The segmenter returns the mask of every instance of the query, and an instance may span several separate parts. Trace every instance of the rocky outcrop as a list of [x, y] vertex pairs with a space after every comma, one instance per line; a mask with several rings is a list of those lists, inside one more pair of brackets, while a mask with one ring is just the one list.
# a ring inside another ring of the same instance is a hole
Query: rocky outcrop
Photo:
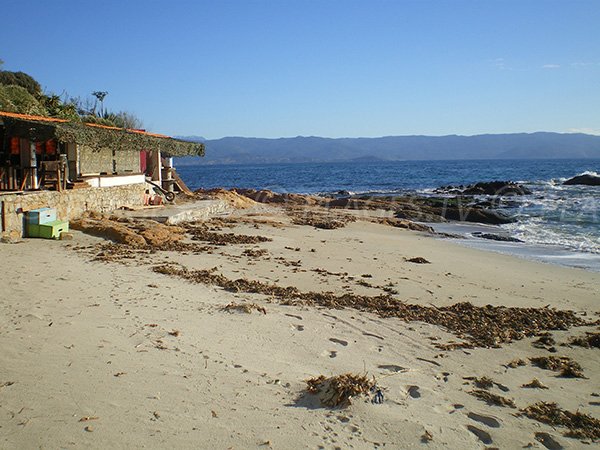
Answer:
[[511, 181], [493, 181], [489, 182], [481, 182], [466, 186], [444, 186], [435, 190], [436, 193], [440, 193], [458, 195], [494, 195], [498, 196], [521, 195], [529, 195], [532, 193], [529, 189], [522, 185]]
[[468, 207], [449, 207], [439, 210], [441, 216], [448, 220], [472, 222], [485, 224], [496, 225], [511, 223], [516, 220], [496, 210], [478, 208], [466, 206]]
[[279, 193], [268, 190], [240, 189], [231, 189], [238, 194], [249, 198], [260, 203], [274, 203], [294, 205], [319, 205], [323, 200], [314, 196], [289, 193]]
[[588, 174], [579, 175], [565, 181], [562, 185], [581, 185], [596, 186], [600, 186], [600, 176], [596, 175]]
[[503, 242], [511, 242], [522, 243], [523, 241], [517, 238], [511, 237], [509, 236], [490, 233], [476, 232], [475, 232], [471, 234], [476, 237], [485, 239], [498, 241]]
[[493, 207], [482, 206], [473, 201], [471, 197], [457, 197], [453, 198], [443, 197], [381, 196], [358, 196], [333, 199], [333, 198], [294, 194], [281, 194], [266, 190], [234, 189], [237, 193], [248, 197], [258, 202], [286, 204], [290, 206], [308, 205], [329, 208], [355, 210], [381, 210], [392, 211], [397, 219], [403, 219], [420, 222], [444, 222], [448, 220], [463, 221], [497, 225], [514, 222], [512, 218], [506, 216]]

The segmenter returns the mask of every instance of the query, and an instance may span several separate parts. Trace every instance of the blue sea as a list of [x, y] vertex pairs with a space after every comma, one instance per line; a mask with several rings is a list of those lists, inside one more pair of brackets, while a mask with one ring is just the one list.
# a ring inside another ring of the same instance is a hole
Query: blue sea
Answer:
[[[600, 160], [582, 160], [508, 160], [353, 162], [243, 165], [203, 165], [178, 167], [178, 172], [191, 189], [221, 187], [236, 188], [270, 189], [277, 192], [317, 194], [347, 191], [353, 194], [369, 193], [374, 195], [403, 194], [431, 195], [435, 188], [450, 185], [466, 185], [482, 181], [507, 180], [522, 183], [532, 191], [531, 195], [510, 198], [517, 201], [504, 211], [517, 219], [516, 223], [494, 227], [477, 227], [471, 224], [459, 224], [447, 226], [437, 226], [440, 230], [457, 232], [465, 237], [465, 244], [544, 261], [600, 271], [600, 187], [561, 185], [566, 179], [585, 173], [600, 174]], [[522, 240], [525, 244], [496, 243], [471, 237], [473, 231], [486, 231], [489, 228]]]

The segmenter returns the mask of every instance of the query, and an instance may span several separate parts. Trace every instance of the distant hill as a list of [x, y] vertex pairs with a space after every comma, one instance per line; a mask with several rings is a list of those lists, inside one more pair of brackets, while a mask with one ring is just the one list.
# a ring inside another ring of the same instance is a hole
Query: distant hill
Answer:
[[544, 132], [532, 133], [504, 134], [492, 134], [469, 136], [452, 135], [435, 137], [425, 136], [395, 136], [375, 138], [336, 138], [302, 137], [271, 139], [259, 138], [227, 137], [215, 140], [205, 140], [200, 137], [193, 136], [180, 138], [205, 142], [206, 154], [204, 158], [190, 157], [178, 158], [178, 165], [209, 164], [282, 163], [352, 161], [358, 162], [388, 160], [449, 160], [472, 159], [535, 159], [600, 158], [600, 136], [581, 134], [567, 134]]

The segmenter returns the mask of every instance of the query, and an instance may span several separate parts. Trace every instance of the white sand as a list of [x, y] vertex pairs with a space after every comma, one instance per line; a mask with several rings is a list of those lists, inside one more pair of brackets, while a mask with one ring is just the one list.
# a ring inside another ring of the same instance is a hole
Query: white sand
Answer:
[[[24, 243], [0, 246], [4, 271], [0, 284], [0, 383], [15, 382], [0, 388], [0, 448], [379, 448], [480, 448], [487, 446], [503, 448], [542, 447], [534, 433], [547, 433], [566, 448], [577, 448], [584, 444], [561, 435], [563, 431], [514, 414], [517, 410], [488, 405], [466, 393], [474, 387], [462, 377], [487, 376], [508, 389], [491, 388], [492, 392], [514, 399], [519, 409], [543, 399], [600, 418], [600, 372], [599, 350], [557, 346], [559, 355], [570, 356], [582, 365], [588, 379], [565, 379], [530, 365], [513, 369], [503, 366], [510, 360], [551, 353], [532, 347], [530, 338], [495, 349], [440, 351], [432, 344], [457, 338], [433, 325], [391, 319], [357, 311], [283, 306], [257, 295], [237, 294], [153, 273], [147, 265], [96, 262], [70, 246], [91, 245], [101, 241], [76, 232], [74, 241], [28, 240]], [[549, 305], [594, 314], [599, 308], [600, 274], [542, 264], [456, 246], [450, 241], [360, 221], [338, 230], [319, 230], [306, 226], [284, 227], [241, 225], [234, 232], [272, 236], [273, 243], [226, 246], [211, 255], [182, 255], [158, 253], [151, 257], [157, 262], [178, 260], [188, 268], [213, 268], [231, 278], [241, 277], [296, 286], [303, 290], [379, 294], [381, 290], [357, 285], [361, 279], [378, 286], [391, 283], [398, 292], [397, 297], [412, 303], [446, 305], [465, 300], [478, 305], [539, 306]], [[329, 376], [349, 371], [374, 375], [386, 398], [380, 406], [358, 398], [348, 409], [323, 409], [315, 397], [301, 395], [307, 378], [321, 374]], [[224, 312], [221, 308], [232, 301], [252, 301], [266, 307], [267, 315]], [[240, 254], [246, 248], [265, 248], [272, 259], [248, 259]], [[559, 344], [591, 327], [552, 332]], [[348, 273], [355, 281], [316, 274], [315, 268]], [[549, 390], [520, 388], [536, 376]], [[410, 264], [402, 258], [425, 257], [431, 264]], [[302, 261], [298, 267], [283, 265], [280, 256], [289, 261]], [[429, 443], [420, 442], [426, 431], [433, 437]]]

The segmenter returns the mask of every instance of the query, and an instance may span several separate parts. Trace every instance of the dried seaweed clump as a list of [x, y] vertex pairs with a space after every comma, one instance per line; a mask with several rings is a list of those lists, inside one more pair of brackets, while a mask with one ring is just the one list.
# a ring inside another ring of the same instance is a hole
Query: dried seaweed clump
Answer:
[[335, 217], [331, 217], [331, 214], [328, 215], [311, 212], [305, 210], [300, 212], [292, 210], [288, 211], [288, 213], [292, 218], [292, 222], [297, 225], [306, 225], [321, 229], [332, 229], [343, 228], [350, 222], [356, 221], [356, 218], [349, 216], [336, 215]]
[[494, 381], [490, 378], [486, 376], [479, 378], [475, 378], [473, 381], [476, 387], [483, 389], [489, 389], [493, 387], [494, 383]]
[[231, 233], [221, 233], [210, 231], [206, 225], [202, 224], [194, 226], [188, 225], [186, 227], [187, 232], [191, 235], [193, 240], [204, 241], [214, 245], [224, 246], [231, 244], [254, 244], [273, 241], [272, 239], [264, 236], [246, 235]]
[[520, 387], [525, 388], [533, 388], [544, 389], [548, 389], [548, 387], [542, 384], [537, 378], [533, 378], [532, 381], [526, 384], [524, 384]]
[[546, 370], [551, 370], [556, 372], [560, 372], [560, 376], [567, 377], [585, 378], [582, 367], [575, 361], [567, 357], [545, 356], [529, 358], [533, 365]]
[[539, 402], [521, 410], [523, 414], [531, 419], [553, 426], [558, 426], [565, 427], [569, 429], [563, 436], [581, 439], [590, 439], [595, 440], [600, 439], [600, 420], [589, 415], [579, 412], [574, 413], [561, 408], [555, 403], [543, 402]]
[[468, 391], [470, 392], [468, 393], [483, 401], [491, 405], [496, 405], [498, 406], [516, 408], [516, 406], [513, 400], [484, 390], [477, 389], [477, 390]]
[[536, 347], [537, 348], [543, 348], [550, 347], [556, 344], [556, 342], [549, 332], [544, 332], [539, 335], [538, 339], [532, 342], [532, 346]]
[[600, 332], [587, 332], [586, 335], [572, 338], [569, 342], [570, 345], [580, 346], [586, 348], [600, 348]]
[[346, 407], [350, 405], [352, 398], [362, 395], [368, 395], [371, 390], [375, 387], [375, 381], [369, 378], [365, 375], [361, 375], [350, 373], [343, 374], [327, 378], [322, 375], [306, 380], [307, 386], [307, 392], [314, 395], [319, 395], [321, 404], [328, 407]]
[[521, 359], [517, 359], [510, 361], [506, 366], [510, 368], [514, 368], [527, 365], [527, 363], [525, 360]]
[[422, 257], [414, 257], [412, 258], [408, 258], [410, 259], [405, 258], [405, 261], [417, 264], [430, 264], [430, 261]]
[[231, 312], [235, 311], [242, 312], [250, 314], [254, 310], [262, 313], [266, 315], [267, 313], [265, 308], [255, 303], [239, 303], [231, 302], [222, 308], [223, 310]]
[[245, 256], [252, 258], [257, 258], [262, 257], [268, 255], [268, 251], [264, 249], [246, 249], [241, 253]]

